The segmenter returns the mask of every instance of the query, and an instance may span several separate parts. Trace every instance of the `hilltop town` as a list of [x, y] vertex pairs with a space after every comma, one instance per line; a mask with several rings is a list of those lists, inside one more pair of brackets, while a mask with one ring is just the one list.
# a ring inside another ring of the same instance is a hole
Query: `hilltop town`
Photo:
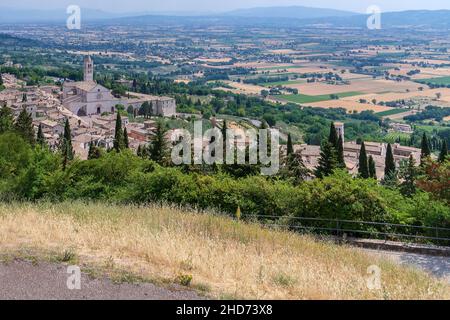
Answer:
[[[172, 117], [176, 115], [176, 103], [174, 99], [169, 97], [152, 96], [143, 94], [127, 94], [127, 97], [115, 98], [108, 89], [93, 81], [94, 65], [91, 57], [86, 56], [84, 63], [84, 80], [79, 82], [65, 81], [61, 88], [57, 86], [24, 86], [11, 74], [2, 74], [6, 90], [0, 91], [0, 103], [3, 107], [10, 108], [17, 117], [24, 108], [31, 115], [36, 132], [38, 127], [41, 126], [45, 137], [51, 147], [55, 149], [62, 134], [63, 134], [65, 122], [68, 118], [72, 131], [73, 145], [76, 155], [83, 159], [87, 158], [89, 146], [92, 142], [97, 146], [107, 149], [112, 149], [117, 111], [133, 108], [131, 113], [137, 116], [145, 102], [150, 106], [152, 115], [164, 117]], [[155, 128], [155, 121], [147, 120], [142, 123], [132, 123], [125, 116], [122, 121], [124, 127], [129, 131], [130, 147], [136, 150], [138, 146], [149, 142]]]

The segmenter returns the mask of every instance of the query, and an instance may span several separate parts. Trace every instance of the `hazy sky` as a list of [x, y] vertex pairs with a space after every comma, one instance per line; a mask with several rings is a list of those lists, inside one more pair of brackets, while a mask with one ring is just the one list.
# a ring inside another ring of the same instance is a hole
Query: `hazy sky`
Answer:
[[367, 7], [371, 5], [378, 5], [384, 11], [427, 9], [431, 10], [440, 9], [450, 9], [450, 0], [338, 0], [228, 0], [124, 0], [15, 0], [1, 0], [0, 6], [17, 8], [40, 9], [56, 9], [64, 7], [71, 4], [75, 4], [89, 8], [100, 9], [104, 11], [117, 12], [134, 12], [145, 11], [149, 12], [156, 11], [194, 11], [198, 12], [225, 11], [240, 8], [247, 8], [259, 6], [277, 6], [300, 5], [316, 7], [332, 8], [360, 12], [365, 12]]

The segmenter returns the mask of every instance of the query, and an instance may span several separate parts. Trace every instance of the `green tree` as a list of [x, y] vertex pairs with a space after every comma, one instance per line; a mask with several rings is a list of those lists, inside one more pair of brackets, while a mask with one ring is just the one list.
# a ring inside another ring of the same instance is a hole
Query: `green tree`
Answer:
[[150, 118], [152, 115], [152, 105], [147, 101], [145, 101], [141, 106], [139, 110], [139, 115], [141, 115], [145, 117], [146, 118]]
[[92, 140], [89, 145], [88, 158], [88, 160], [97, 159], [99, 159], [101, 156], [101, 152], [99, 147], [95, 145], [95, 144]]
[[342, 137], [343, 136], [339, 136], [338, 141], [338, 145], [337, 154], [338, 164], [339, 168], [346, 169], [346, 165], [344, 155], [344, 145]]
[[448, 148], [446, 140], [443, 140], [441, 149], [440, 154], [438, 159], [440, 163], [442, 163], [447, 159], [448, 153]]
[[14, 119], [12, 111], [7, 107], [3, 107], [1, 108], [0, 109], [0, 134], [2, 134], [13, 130], [14, 128]]
[[41, 147], [42, 145], [42, 147], [46, 145], [46, 141], [42, 130], [42, 126], [40, 123], [38, 127], [37, 138], [37, 142]]
[[35, 133], [32, 121], [32, 118], [25, 108], [20, 112], [20, 113], [15, 123], [15, 130], [24, 140], [28, 142], [32, 145], [34, 145], [35, 141]]
[[156, 129], [155, 134], [151, 142], [149, 149], [150, 159], [162, 165], [166, 163], [167, 158], [168, 150], [167, 142], [165, 137], [167, 130], [162, 122], [158, 120]]
[[426, 134], [424, 131], [421, 144], [421, 158], [422, 160], [430, 156], [431, 154], [430, 145]]
[[394, 158], [391, 144], [388, 144], [385, 161], [385, 174], [383, 182], [384, 185], [391, 188], [396, 188], [398, 184], [398, 180], [396, 167]]
[[223, 120], [223, 125], [221, 130], [223, 142], [223, 157], [225, 163], [226, 155], [226, 147], [227, 129], [227, 121], [225, 120]]
[[364, 140], [361, 145], [360, 153], [359, 158], [359, 164], [358, 171], [361, 178], [368, 179], [369, 177], [369, 172], [367, 155]]
[[321, 146], [321, 150], [320, 155], [318, 162], [319, 164], [315, 171], [316, 178], [322, 178], [331, 175], [338, 165], [336, 154], [335, 150], [330, 142], [324, 141]]
[[118, 110], [117, 114], [115, 128], [115, 135], [114, 139], [113, 148], [117, 151], [115, 152], [120, 152], [123, 148], [124, 150], [124, 140], [122, 126], [122, 122], [120, 113]]
[[328, 142], [333, 146], [336, 151], [338, 150], [338, 143], [339, 137], [338, 139], [337, 131], [335, 127], [334, 122], [331, 122], [330, 129], [329, 137]]
[[298, 185], [302, 182], [306, 180], [306, 178], [310, 175], [310, 171], [305, 166], [302, 158], [301, 151], [297, 151], [288, 155], [287, 154], [285, 167], [281, 171], [281, 176], [286, 179], [292, 181], [293, 185]]
[[129, 141], [128, 137], [127, 128], [125, 127], [123, 132], [124, 148], [128, 149], [129, 147]]
[[410, 197], [416, 193], [416, 182], [418, 171], [416, 167], [416, 162], [411, 154], [408, 161], [402, 161], [399, 172], [399, 176], [402, 180], [400, 186], [400, 190], [403, 195]]
[[287, 156], [288, 156], [294, 153], [294, 150], [292, 141], [291, 134], [288, 134], [287, 145]]
[[372, 156], [369, 156], [368, 164], [369, 166], [369, 174], [370, 178], [377, 179], [376, 169], [376, 165], [374, 160]]
[[385, 162], [385, 175], [388, 176], [395, 173], [396, 171], [396, 167], [394, 158], [391, 144], [389, 143], [387, 147]]
[[64, 130], [64, 134], [61, 136], [59, 146], [63, 161], [63, 170], [65, 170], [67, 166], [68, 163], [74, 159], [74, 153], [72, 143], [71, 129], [70, 126], [69, 119], [66, 119]]

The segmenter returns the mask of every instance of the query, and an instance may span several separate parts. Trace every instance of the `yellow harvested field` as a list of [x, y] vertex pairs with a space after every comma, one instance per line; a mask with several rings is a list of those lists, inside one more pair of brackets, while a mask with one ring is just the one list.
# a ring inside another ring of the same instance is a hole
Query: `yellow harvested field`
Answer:
[[343, 74], [340, 72], [336, 72], [339, 76], [345, 80], [353, 80], [368, 79], [372, 79], [372, 77], [367, 75], [355, 73], [351, 73], [347, 71], [347, 72]]
[[283, 54], [287, 55], [294, 54], [298, 54], [299, 52], [295, 50], [289, 49], [276, 49], [272, 50], [267, 51], [273, 54]]
[[327, 101], [318, 102], [312, 103], [304, 103], [303, 105], [315, 107], [328, 108], [343, 108], [347, 110], [347, 112], [351, 112], [355, 111], [360, 112], [368, 110], [371, 110], [375, 112], [380, 112], [392, 109], [391, 108], [384, 106], [375, 105], [367, 103], [365, 104], [353, 101], [339, 100], [329, 100]]
[[191, 82], [191, 80], [185, 79], [175, 79], [174, 82], [177, 83], [183, 83], [187, 84]]
[[424, 75], [426, 76], [421, 79], [426, 78], [441, 77], [450, 76], [450, 68], [448, 67], [444, 68], [417, 68], [421, 70], [421, 74], [422, 76]]
[[414, 110], [409, 110], [409, 111], [401, 113], [391, 115], [383, 117], [384, 118], [388, 118], [392, 120], [401, 120], [405, 117], [411, 115], [413, 115], [419, 112], [420, 111]]
[[233, 65], [234, 67], [251, 68], [275, 68], [277, 67], [282, 69], [283, 68], [292, 66], [294, 65], [283, 63], [285, 64], [278, 63], [258, 62], [245, 62], [243, 63], [236, 63]]
[[226, 81], [224, 82], [237, 89], [238, 93], [255, 94], [260, 94], [262, 90], [267, 90], [267, 88], [260, 86], [249, 84], [240, 83], [231, 81]]
[[225, 63], [231, 61], [231, 58], [197, 58], [196, 61], [199, 61], [207, 63]]
[[423, 85], [409, 81], [398, 82], [382, 79], [372, 80], [374, 79], [365, 79], [361, 80], [352, 81], [350, 85], [334, 85], [323, 83], [306, 83], [289, 85], [289, 87], [298, 89], [300, 94], [312, 95], [335, 94], [345, 92], [365, 92], [370, 93], [393, 92], [404, 92], [408, 89], [412, 91], [417, 91], [419, 87], [423, 87]]
[[426, 98], [435, 99], [437, 93], [441, 93], [440, 101], [446, 101], [450, 102], [450, 88], [439, 88], [437, 89], [428, 89], [421, 91], [405, 92], [399, 93], [391, 92], [393, 93], [375, 94], [376, 93], [371, 94], [361, 95], [342, 98], [342, 100], [353, 101], [360, 101], [360, 99], [364, 99], [368, 101], [375, 99], [379, 102], [383, 101], [384, 102], [394, 101], [404, 99], [422, 98]]

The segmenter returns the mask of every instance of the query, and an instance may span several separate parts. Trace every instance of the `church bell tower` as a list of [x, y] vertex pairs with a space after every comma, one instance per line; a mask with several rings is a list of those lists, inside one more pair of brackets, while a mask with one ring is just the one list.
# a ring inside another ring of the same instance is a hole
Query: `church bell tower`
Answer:
[[89, 56], [85, 56], [84, 59], [84, 80], [85, 82], [90, 81], [94, 81], [94, 66], [92, 58]]

